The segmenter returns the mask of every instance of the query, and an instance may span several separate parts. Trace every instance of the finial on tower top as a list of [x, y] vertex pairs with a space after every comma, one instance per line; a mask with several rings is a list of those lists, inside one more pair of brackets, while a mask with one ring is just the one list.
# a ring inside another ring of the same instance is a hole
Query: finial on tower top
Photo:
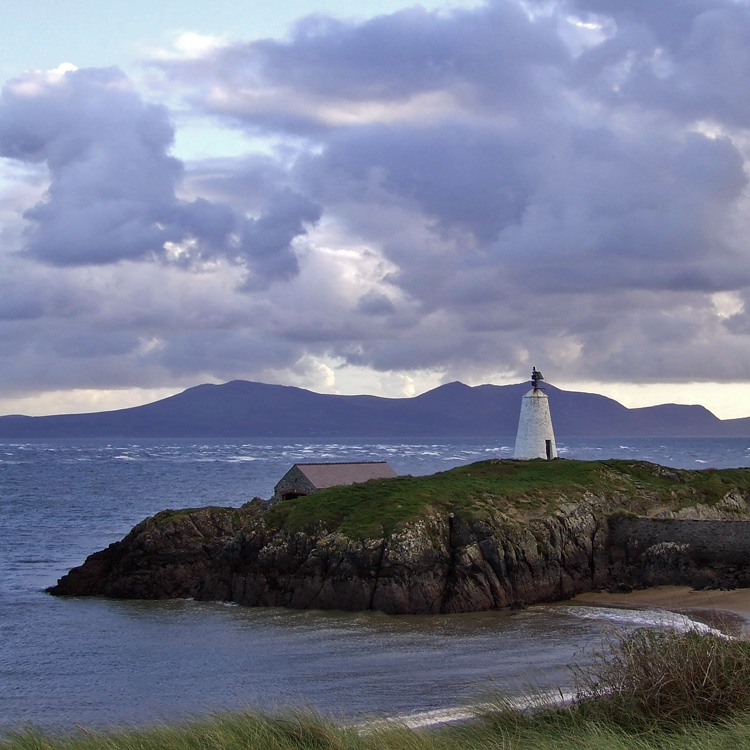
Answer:
[[535, 390], [540, 389], [544, 389], [544, 379], [542, 374], [539, 370], [538, 372], [534, 366], [532, 369], [532, 385]]

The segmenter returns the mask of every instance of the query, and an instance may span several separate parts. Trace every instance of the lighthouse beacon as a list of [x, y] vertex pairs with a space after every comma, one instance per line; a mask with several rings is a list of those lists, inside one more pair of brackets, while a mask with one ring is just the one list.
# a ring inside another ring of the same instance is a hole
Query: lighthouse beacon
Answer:
[[522, 397], [518, 428], [513, 458], [522, 460], [539, 458], [549, 460], [557, 457], [557, 452], [547, 396], [544, 392], [544, 379], [541, 373], [534, 368], [532, 370], [532, 389]]

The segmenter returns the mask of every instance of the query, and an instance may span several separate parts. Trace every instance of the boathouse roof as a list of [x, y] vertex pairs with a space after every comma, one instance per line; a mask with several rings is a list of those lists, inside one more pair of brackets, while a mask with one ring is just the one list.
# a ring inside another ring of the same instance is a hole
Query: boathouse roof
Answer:
[[356, 484], [371, 480], [396, 477], [397, 473], [392, 469], [386, 461], [369, 461], [365, 462], [350, 462], [334, 463], [328, 462], [306, 463], [296, 463], [281, 479], [275, 486], [273, 501], [306, 495], [319, 490], [335, 486]]

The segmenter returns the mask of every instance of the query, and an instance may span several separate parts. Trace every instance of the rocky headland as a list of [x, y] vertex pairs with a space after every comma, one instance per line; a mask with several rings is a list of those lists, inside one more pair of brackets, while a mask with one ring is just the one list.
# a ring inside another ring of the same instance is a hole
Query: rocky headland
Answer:
[[565, 599], [592, 590], [626, 590], [664, 584], [730, 588], [750, 586], [750, 470], [676, 470], [645, 462], [620, 461], [585, 462], [558, 459], [554, 461], [485, 461], [427, 477], [400, 477], [327, 490], [269, 507], [259, 498], [239, 508], [207, 508], [162, 512], [139, 523], [125, 538], [94, 554], [49, 589], [51, 594], [151, 599], [180, 598], [233, 601], [241, 605], [379, 611], [395, 614], [450, 613], [513, 607]]

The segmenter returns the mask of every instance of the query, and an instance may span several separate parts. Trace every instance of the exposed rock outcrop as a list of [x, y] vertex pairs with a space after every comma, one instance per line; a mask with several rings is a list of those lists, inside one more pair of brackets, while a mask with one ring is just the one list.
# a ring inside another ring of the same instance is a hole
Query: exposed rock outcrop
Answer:
[[582, 492], [572, 502], [561, 497], [552, 509], [535, 517], [497, 510], [478, 513], [431, 510], [378, 538], [351, 538], [321, 521], [297, 529], [272, 523], [260, 500], [238, 509], [209, 508], [186, 511], [166, 511], [140, 523], [122, 540], [95, 554], [60, 580], [50, 593], [61, 595], [98, 595], [152, 599], [182, 597], [232, 601], [243, 605], [352, 610], [372, 609], [394, 614], [452, 613], [521, 606], [564, 599], [592, 589], [641, 587], [661, 583], [684, 583], [701, 586], [750, 584], [750, 521], [742, 520], [748, 516], [748, 494], [745, 488], [729, 487], [720, 500], [707, 506], [703, 497], [697, 497], [694, 518], [732, 518], [736, 520], [694, 521], [685, 506], [676, 511], [644, 488], [639, 499], [663, 519], [649, 518], [645, 524], [621, 511], [627, 500], [620, 492]]
[[136, 525], [125, 538], [89, 556], [83, 565], [73, 569], [48, 591], [53, 594], [82, 596], [101, 595], [117, 598], [150, 599], [183, 598], [189, 597], [204, 598], [201, 593], [204, 588], [212, 593], [216, 586], [214, 579], [217, 560], [243, 527], [263, 513], [264, 504], [259, 501], [239, 509], [210, 507], [186, 511], [165, 511]]

